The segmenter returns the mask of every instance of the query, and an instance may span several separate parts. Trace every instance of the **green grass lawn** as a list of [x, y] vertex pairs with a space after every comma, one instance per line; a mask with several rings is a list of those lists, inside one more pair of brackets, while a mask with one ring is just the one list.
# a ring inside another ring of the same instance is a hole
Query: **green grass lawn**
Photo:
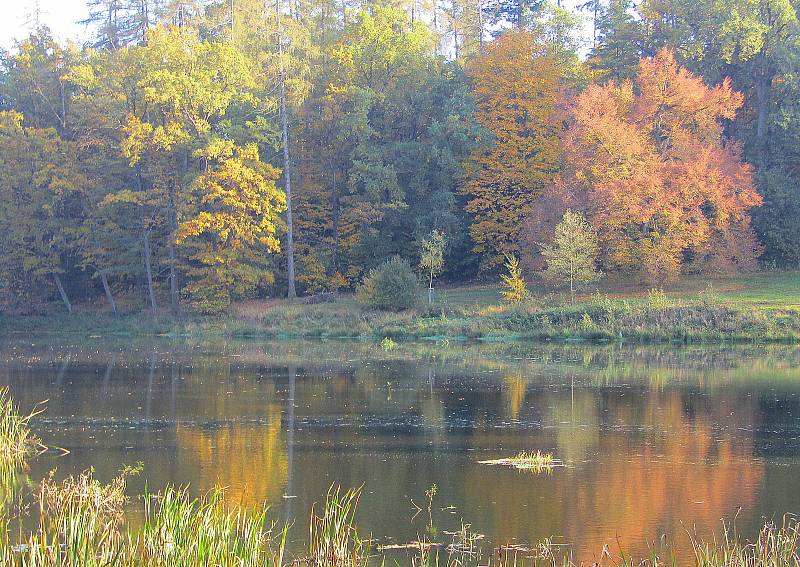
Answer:
[[[800, 272], [761, 272], [745, 276], [712, 278], [696, 276], [690, 276], [664, 286], [665, 294], [674, 299], [695, 299], [709, 288], [723, 301], [738, 304], [750, 304], [760, 306], [800, 308]], [[436, 291], [435, 302], [446, 307], [475, 307], [492, 305], [502, 302], [500, 285], [471, 285], [456, 287], [443, 287]], [[625, 299], [635, 302], [646, 299], [649, 289], [646, 285], [633, 285], [616, 282], [609, 282], [595, 287], [590, 291], [586, 290], [577, 296], [577, 302], [583, 302], [593, 299], [598, 293], [614, 299]], [[568, 294], [534, 283], [528, 286], [534, 296], [544, 296], [555, 301], [568, 301]]]

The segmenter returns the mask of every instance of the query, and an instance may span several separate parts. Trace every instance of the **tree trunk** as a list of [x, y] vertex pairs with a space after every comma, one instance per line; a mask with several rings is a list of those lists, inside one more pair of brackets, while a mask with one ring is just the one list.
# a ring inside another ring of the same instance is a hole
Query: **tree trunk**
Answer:
[[759, 168], [763, 167], [766, 156], [766, 136], [768, 113], [770, 79], [767, 72], [762, 72], [756, 80], [757, 108], [757, 117], [756, 140], [759, 164]]
[[[147, 286], [151, 309], [153, 316], [157, 315], [157, 305], [153, 287], [153, 283], [151, 263], [151, 255], [148, 230], [145, 224], [145, 217], [143, 213], [141, 221], [142, 239], [142, 250], [143, 262], [145, 270]], [[143, 191], [141, 173], [138, 164], [134, 170], [134, 177], [133, 181], [137, 192], [141, 193]]]
[[441, 41], [441, 37], [439, 36], [438, 23], [438, 15], [437, 2], [438, 1], [434, 0], [432, 7], [433, 11], [433, 25], [434, 33], [436, 37], [435, 54], [437, 57], [440, 53]]
[[331, 201], [332, 215], [332, 224], [333, 238], [334, 242], [333, 247], [332, 261], [334, 274], [338, 272], [339, 242], [339, 202], [336, 181], [336, 172], [333, 168], [333, 180]]
[[148, 230], [145, 228], [143, 222], [142, 242], [143, 240], [143, 258], [151, 310], [153, 316], [156, 316], [157, 312], [157, 305], [153, 287], [153, 282], [151, 262], [151, 255]]
[[276, 1], [276, 18], [278, 29], [278, 42], [280, 62], [280, 107], [284, 170], [285, 190], [287, 205], [286, 217], [287, 221], [287, 239], [286, 246], [287, 268], [288, 290], [287, 297], [291, 299], [296, 297], [294, 251], [293, 219], [292, 206], [291, 179], [291, 165], [288, 135], [288, 121], [286, 107], [286, 96], [285, 71], [283, 57], [283, 39], [281, 25], [280, 3]]
[[458, 31], [454, 29], [453, 35], [454, 47], [454, 51], [455, 59], [458, 60], [460, 59], [460, 49]]
[[478, 12], [478, 29], [479, 51], [479, 55], [484, 55], [484, 51], [483, 28], [484, 24], [483, 22], [482, 1], [480, 0], [477, 2]]
[[72, 311], [72, 307], [62, 283], [60, 276], [56, 273], [53, 274], [56, 286], [58, 290], [62, 300], [67, 310], [71, 315]]
[[172, 313], [177, 313], [178, 307], [177, 277], [175, 268], [176, 258], [175, 238], [174, 231], [170, 237], [169, 253], [170, 261], [169, 273], [170, 287], [170, 305]]
[[432, 273], [431, 273], [429, 281], [429, 285], [428, 304], [429, 306], [432, 305], [433, 297], [433, 284], [432, 286], [433, 277]]
[[107, 300], [108, 301], [114, 315], [117, 315], [117, 308], [108, 282], [107, 277], [104, 271], [99, 271], [101, 280]]
[[188, 170], [188, 153], [184, 152], [180, 159], [179, 169], [179, 173], [175, 180], [173, 190], [169, 196], [169, 220], [170, 226], [169, 249], [169, 256], [170, 308], [173, 313], [177, 313], [179, 306], [178, 286], [176, 265], [177, 263], [176, 236], [178, 228], [177, 219], [176, 197], [181, 190], [183, 181]]
[[570, 288], [571, 300], [571, 304], [574, 305], [575, 293], [574, 282], [574, 278], [572, 274], [570, 274]]

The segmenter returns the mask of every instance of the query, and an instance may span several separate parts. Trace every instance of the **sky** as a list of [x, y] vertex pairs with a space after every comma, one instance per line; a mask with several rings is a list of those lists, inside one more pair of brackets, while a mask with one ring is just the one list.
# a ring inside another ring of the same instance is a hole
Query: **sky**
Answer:
[[0, 0], [0, 47], [7, 49], [14, 45], [14, 40], [25, 37], [35, 25], [37, 9], [38, 8], [40, 22], [50, 27], [56, 38], [62, 41], [69, 39], [83, 39], [86, 34], [86, 26], [76, 23], [85, 19], [87, 15], [86, 0]]
[[[30, 31], [35, 25], [37, 12], [40, 23], [47, 25], [52, 31], [55, 37], [62, 42], [68, 39], [81, 43], [86, 38], [87, 32], [86, 26], [77, 23], [87, 17], [86, 0], [0, 0], [0, 48], [9, 49], [13, 47], [15, 40], [26, 37]], [[575, 6], [579, 0], [568, 0], [562, 4], [569, 7]], [[584, 32], [585, 37], [591, 37], [588, 27]]]

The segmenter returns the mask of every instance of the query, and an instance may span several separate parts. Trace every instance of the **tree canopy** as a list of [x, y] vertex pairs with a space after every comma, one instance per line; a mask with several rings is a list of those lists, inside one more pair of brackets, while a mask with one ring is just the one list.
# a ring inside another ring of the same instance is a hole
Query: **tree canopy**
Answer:
[[[749, 271], [760, 264], [793, 267], [800, 261], [800, 208], [796, 194], [800, 172], [800, 47], [796, 9], [791, 0], [592, 0], [574, 10], [556, 2], [489, 0], [361, 2], [226, 0], [87, 0], [90, 37], [84, 44], [58, 42], [46, 28], [37, 28], [0, 57], [0, 264], [0, 304], [5, 311], [32, 311], [104, 298], [110, 310], [198, 310], [217, 313], [239, 300], [355, 288], [387, 261], [425, 267], [430, 288], [433, 276], [460, 282], [498, 275], [512, 256], [521, 279], [554, 263], [542, 250], [557, 251], [567, 210], [596, 238], [597, 268], [612, 276], [658, 281], [688, 273]], [[431, 265], [430, 235], [447, 235]], [[592, 20], [591, 37], [581, 37], [581, 17]]]

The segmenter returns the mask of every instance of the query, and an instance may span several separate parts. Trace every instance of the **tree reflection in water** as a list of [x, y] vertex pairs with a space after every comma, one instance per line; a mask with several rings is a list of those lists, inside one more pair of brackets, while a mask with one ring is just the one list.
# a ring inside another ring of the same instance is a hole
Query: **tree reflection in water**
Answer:
[[[36, 422], [38, 436], [71, 451], [63, 460], [41, 459], [31, 464], [31, 477], [38, 479], [56, 465], [61, 476], [94, 465], [100, 478], [109, 478], [124, 464], [144, 461], [142, 481], [155, 491], [169, 484], [187, 484], [198, 494], [218, 485], [227, 486], [229, 501], [239, 504], [271, 504], [279, 519], [295, 520], [294, 538], [305, 537], [308, 510], [335, 481], [346, 487], [365, 484], [359, 521], [378, 538], [408, 539], [425, 527], [411, 523], [411, 499], [424, 502], [424, 493], [433, 483], [439, 487], [433, 517], [440, 530], [456, 528], [462, 517], [494, 543], [531, 542], [551, 535], [576, 544], [576, 558], [588, 562], [619, 537], [629, 553], [642, 554], [662, 533], [678, 537], [693, 526], [704, 535], [742, 508], [738, 523], [743, 531], [756, 529], [762, 518], [797, 509], [798, 435], [800, 428], [800, 353], [789, 347], [671, 348], [665, 347], [402, 344], [390, 353], [368, 343], [228, 343], [153, 342], [124, 344], [100, 341], [89, 346], [57, 343], [7, 344], [0, 348], [0, 376], [23, 408], [49, 398], [47, 413]], [[547, 476], [480, 466], [476, 461], [536, 449], [551, 451], [568, 465]]]

